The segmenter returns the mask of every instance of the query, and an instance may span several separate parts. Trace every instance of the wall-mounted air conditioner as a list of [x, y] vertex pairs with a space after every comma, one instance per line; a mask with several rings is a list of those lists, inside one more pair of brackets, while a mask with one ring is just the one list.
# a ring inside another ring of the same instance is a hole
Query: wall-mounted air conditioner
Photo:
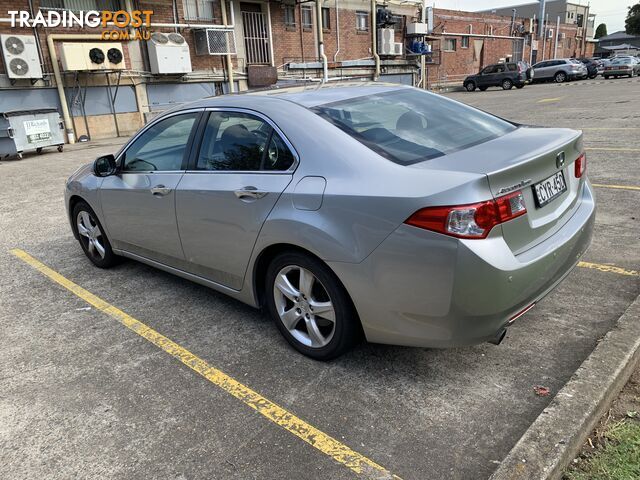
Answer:
[[382, 28], [378, 30], [378, 54], [385, 55], [398, 55], [394, 52], [396, 51], [395, 43], [395, 30], [388, 28]]
[[0, 40], [4, 63], [6, 67], [6, 73], [10, 79], [37, 79], [42, 78], [42, 70], [39, 59], [35, 37], [31, 35], [22, 35], [2, 34]]
[[235, 36], [233, 28], [221, 29], [213, 29], [200, 29], [194, 30], [195, 49], [196, 55], [219, 55], [236, 54], [236, 47]]
[[427, 23], [423, 23], [417, 22], [415, 23], [411, 23], [407, 24], [406, 28], [407, 32], [407, 35], [424, 35], [428, 34], [428, 28]]
[[84, 71], [107, 70], [121, 70], [126, 68], [126, 64], [121, 43], [115, 42], [63, 42], [61, 45], [61, 53], [60, 57], [63, 69], [66, 71]]
[[402, 42], [397, 42], [395, 43], [394, 44], [394, 55], [402, 55], [404, 52], [404, 43]]
[[167, 74], [188, 73], [192, 71], [191, 61], [189, 47], [183, 36], [177, 33], [168, 33], [154, 32], [147, 44], [151, 72], [155, 74]]

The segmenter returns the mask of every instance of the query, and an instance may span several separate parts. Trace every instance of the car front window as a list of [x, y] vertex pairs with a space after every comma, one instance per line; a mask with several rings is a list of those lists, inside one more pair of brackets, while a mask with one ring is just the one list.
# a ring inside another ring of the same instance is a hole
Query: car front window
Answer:
[[198, 112], [175, 115], [157, 122], [141, 134], [125, 151], [122, 162], [123, 170], [128, 172], [143, 171], [174, 171], [182, 169], [183, 159], [191, 131], [199, 114]]
[[373, 95], [369, 95], [315, 107], [313, 111], [371, 149], [393, 162], [403, 165], [408, 165], [431, 159], [485, 142], [515, 130], [515, 125], [494, 116], [437, 95], [414, 89], [402, 89]]

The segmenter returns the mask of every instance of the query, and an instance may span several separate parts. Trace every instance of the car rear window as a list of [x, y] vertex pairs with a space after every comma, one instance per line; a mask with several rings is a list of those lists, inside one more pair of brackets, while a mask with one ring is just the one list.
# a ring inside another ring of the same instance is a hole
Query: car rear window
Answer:
[[438, 95], [415, 89], [404, 89], [353, 98], [343, 101], [317, 106], [311, 110], [371, 149], [389, 160], [402, 165], [409, 165], [452, 153], [493, 139], [515, 130], [516, 126], [502, 119]]

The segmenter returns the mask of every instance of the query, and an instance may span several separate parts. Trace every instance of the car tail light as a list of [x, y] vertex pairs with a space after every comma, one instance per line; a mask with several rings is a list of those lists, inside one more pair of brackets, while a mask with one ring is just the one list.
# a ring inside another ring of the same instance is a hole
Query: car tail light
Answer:
[[576, 178], [580, 178], [584, 173], [586, 169], [586, 154], [582, 153], [576, 160], [574, 164], [575, 166], [575, 176]]
[[419, 210], [409, 217], [404, 223], [417, 227], [460, 238], [479, 239], [485, 238], [494, 226], [518, 217], [527, 213], [522, 192], [518, 191], [492, 200], [466, 205], [429, 207]]

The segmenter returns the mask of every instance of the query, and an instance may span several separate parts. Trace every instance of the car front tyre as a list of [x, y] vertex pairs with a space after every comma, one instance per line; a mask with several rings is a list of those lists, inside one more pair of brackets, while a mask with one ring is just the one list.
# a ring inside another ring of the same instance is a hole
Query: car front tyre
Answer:
[[113, 252], [109, 241], [95, 213], [86, 202], [80, 201], [74, 206], [72, 214], [74, 232], [77, 236], [80, 244], [85, 254], [93, 264], [100, 268], [109, 268], [118, 263], [119, 259]]
[[475, 83], [471, 81], [465, 84], [464, 87], [468, 92], [472, 92], [475, 91], [476, 87]]
[[303, 354], [317, 360], [325, 361], [338, 357], [350, 349], [361, 336], [361, 330], [356, 311], [346, 291], [334, 273], [322, 262], [314, 257], [297, 252], [286, 252], [276, 256], [270, 263], [266, 273], [266, 306], [278, 329], [291, 346]]
[[557, 83], [564, 83], [567, 79], [567, 75], [563, 72], [557, 72], [554, 77], [554, 81]]

